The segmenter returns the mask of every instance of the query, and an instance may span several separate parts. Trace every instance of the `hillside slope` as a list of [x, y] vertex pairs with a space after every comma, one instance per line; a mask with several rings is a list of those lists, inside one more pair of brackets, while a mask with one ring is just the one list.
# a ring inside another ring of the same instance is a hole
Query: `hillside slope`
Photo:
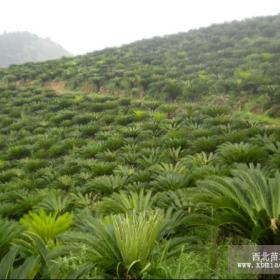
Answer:
[[197, 30], [139, 41], [119, 48], [109, 48], [73, 58], [66, 57], [62, 59], [40, 63], [13, 66], [6, 70], [0, 70], [0, 78], [3, 82], [10, 83], [18, 82], [44, 85], [60, 83], [71, 89], [87, 92], [123, 93], [146, 99], [156, 98], [160, 100], [196, 102], [207, 104], [213, 103], [222, 105], [226, 104], [236, 109], [246, 109], [250, 111], [276, 117], [280, 116], [280, 23], [280, 15], [249, 19], [214, 25]]
[[15, 64], [20, 64], [28, 62], [36, 62], [61, 58], [63, 56], [67, 56], [72, 55], [64, 49], [59, 45], [53, 42], [49, 39], [40, 38], [36, 35], [32, 34], [28, 32], [14, 32], [12, 33], [5, 33], [0, 36], [0, 68], [4, 68], [10, 65]]
[[[228, 245], [269, 244], [279, 244], [279, 221], [273, 217], [279, 217], [280, 193], [280, 126], [243, 118], [228, 108], [220, 106], [202, 106], [191, 103], [166, 104], [156, 101], [144, 101], [104, 94], [56, 94], [54, 90], [10, 85], [0, 89], [0, 279], [61, 279], [76, 278], [78, 271], [81, 279], [264, 279], [255, 275], [228, 274]], [[138, 267], [132, 263], [138, 263], [144, 248], [146, 252]], [[27, 266], [34, 257], [33, 268]], [[124, 229], [121, 239], [118, 229]], [[32, 276], [24, 277], [31, 270]], [[18, 252], [17, 259], [11, 258]]]

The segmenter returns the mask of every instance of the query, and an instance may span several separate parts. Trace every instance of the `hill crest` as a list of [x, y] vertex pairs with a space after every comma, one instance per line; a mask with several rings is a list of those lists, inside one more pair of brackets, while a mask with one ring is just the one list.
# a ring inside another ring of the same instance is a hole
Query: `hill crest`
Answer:
[[58, 44], [54, 42], [49, 38], [41, 38], [36, 35], [29, 32], [11, 32], [7, 33], [3, 33], [0, 37], [0, 68], [4, 68], [14, 64], [22, 64], [28, 62], [40, 62], [48, 60], [58, 59], [64, 56], [71, 56], [71, 54]]

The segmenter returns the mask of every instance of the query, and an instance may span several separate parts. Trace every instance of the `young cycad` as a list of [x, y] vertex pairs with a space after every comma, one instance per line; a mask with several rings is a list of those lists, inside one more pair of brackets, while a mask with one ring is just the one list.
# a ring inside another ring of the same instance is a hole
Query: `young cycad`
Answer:
[[187, 226], [202, 225], [206, 225], [219, 226], [242, 237], [247, 238], [260, 245], [280, 245], [280, 239], [279, 233], [280, 223], [280, 175], [278, 171], [274, 178], [268, 179], [263, 171], [258, 168], [250, 168], [252, 169], [242, 170], [240, 169], [232, 171], [233, 178], [222, 178], [218, 176], [211, 176], [204, 180], [198, 182], [198, 189], [192, 194], [192, 199], [197, 207], [206, 206], [213, 210], [212, 215], [200, 214], [189, 215], [185, 220], [184, 224]]
[[219, 146], [217, 150], [219, 154], [220, 161], [225, 164], [232, 164], [236, 162], [239, 163], [263, 163], [267, 158], [267, 153], [265, 149], [261, 147], [247, 143], [242, 142], [237, 144], [227, 143], [225, 143]]
[[143, 265], [146, 261], [154, 246], [161, 228], [161, 225], [163, 220], [163, 216], [157, 212], [142, 212], [138, 213], [134, 212], [130, 215], [128, 214], [124, 216], [122, 215], [113, 216], [112, 219], [114, 232], [118, 246], [122, 256], [122, 259], [127, 268], [136, 262], [139, 262]]
[[58, 217], [58, 211], [56, 211], [47, 215], [45, 210], [41, 209], [38, 214], [37, 214], [29, 210], [29, 215], [25, 215], [20, 219], [20, 223], [27, 228], [27, 230], [35, 233], [39, 235], [45, 243], [47, 243], [54, 240], [58, 234], [65, 232], [73, 223], [73, 215], [71, 215], [67, 212], [62, 215]]
[[20, 234], [22, 231], [23, 227], [18, 224], [17, 222], [13, 221], [9, 221], [5, 219], [0, 218], [0, 261], [9, 250], [10, 248], [10, 243], [13, 239], [18, 238]]
[[111, 214], [125, 213], [129, 211], [143, 211], [152, 210], [153, 202], [151, 198], [152, 191], [150, 189], [145, 195], [143, 189], [141, 189], [139, 193], [139, 194], [135, 192], [131, 191], [127, 192], [122, 190], [118, 193], [114, 193], [109, 197], [104, 197], [102, 201], [96, 204], [96, 207], [103, 213], [108, 214], [113, 213]]
[[44, 209], [47, 213], [51, 213], [57, 211], [58, 213], [58, 215], [60, 215], [64, 213], [69, 209], [72, 202], [73, 201], [66, 196], [53, 196], [51, 197], [46, 197], [38, 204], [33, 208], [37, 210]]

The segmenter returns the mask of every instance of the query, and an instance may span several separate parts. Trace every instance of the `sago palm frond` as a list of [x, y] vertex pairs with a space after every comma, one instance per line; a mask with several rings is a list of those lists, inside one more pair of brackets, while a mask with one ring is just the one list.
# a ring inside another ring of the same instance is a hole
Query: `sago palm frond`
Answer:
[[5, 256], [0, 263], [0, 279], [33, 279], [37, 273], [40, 267], [39, 262], [39, 256], [32, 256], [25, 260], [23, 264], [15, 269], [14, 268], [14, 263], [16, 259], [16, 257], [18, 253], [18, 249], [16, 248], [12, 248]]
[[185, 174], [177, 174], [173, 172], [166, 172], [164, 173], [159, 175], [155, 177], [155, 178], [151, 183], [151, 185], [155, 191], [162, 191], [175, 190], [188, 187], [190, 185], [191, 181], [191, 177]]
[[161, 105], [159, 101], [149, 101], [147, 102], [146, 102], [142, 105], [145, 107], [151, 110], [152, 111], [154, 111]]
[[115, 193], [113, 194], [109, 197], [105, 197], [103, 200], [96, 204], [97, 209], [98, 209], [102, 212], [100, 213], [110, 214], [114, 214], [130, 212], [131, 210], [138, 211], [143, 211], [152, 210], [153, 202], [151, 198], [152, 191], [148, 191], [145, 195], [143, 190], [144, 189], [142, 189], [139, 194], [135, 192], [129, 191], [131, 192], [120, 191], [119, 193]]
[[157, 212], [141, 212], [137, 215], [134, 211], [133, 214], [124, 216], [123, 215], [119, 215], [112, 217], [114, 232], [119, 249], [121, 253], [124, 264], [128, 267], [135, 262], [139, 262], [143, 265], [146, 261], [153, 248], [153, 247], [158, 236], [163, 218], [164, 217]]
[[191, 140], [191, 145], [194, 147], [195, 151], [200, 152], [204, 152], [208, 153], [213, 152], [215, 151], [217, 146], [218, 146], [219, 142], [216, 136], [209, 136], [207, 137], [201, 137], [196, 139], [192, 141]]
[[140, 131], [140, 127], [134, 126], [130, 127], [122, 127], [120, 130], [121, 133], [126, 137], [131, 137], [135, 138], [139, 135]]
[[135, 172], [135, 168], [133, 166], [129, 165], [120, 165], [115, 169], [114, 170], [114, 175], [126, 176], [130, 176], [134, 174]]
[[114, 162], [120, 153], [117, 149], [117, 151], [112, 151], [108, 150], [106, 151], [100, 152], [96, 154], [96, 158], [103, 161], [110, 162]]
[[18, 209], [16, 204], [12, 203], [6, 203], [1, 202], [0, 205], [0, 213], [1, 217], [5, 218], [6, 217], [13, 218], [17, 217], [17, 213], [16, 215], [14, 214], [16, 211]]
[[54, 240], [57, 235], [67, 230], [73, 223], [73, 215], [69, 215], [69, 213], [65, 213], [57, 218], [58, 212], [56, 211], [47, 215], [46, 213], [42, 208], [37, 215], [33, 212], [29, 211], [29, 215], [25, 215], [20, 219], [20, 223], [28, 229], [28, 230], [37, 234], [46, 242]]
[[73, 208], [79, 208], [84, 209], [85, 207], [89, 207], [93, 205], [93, 202], [97, 201], [98, 195], [94, 195], [93, 193], [88, 193], [84, 195], [81, 193], [76, 193], [78, 194], [72, 193], [70, 193], [71, 198], [71, 204]]
[[206, 206], [214, 210], [213, 216], [201, 215], [189, 215], [186, 219], [186, 225], [201, 225], [206, 224], [214, 226], [220, 226], [239, 235], [252, 240], [259, 245], [276, 245], [280, 244], [280, 238], [279, 231], [280, 225], [279, 221], [280, 217], [280, 175], [277, 171], [275, 178], [267, 179], [261, 171], [257, 170], [232, 170], [233, 178], [222, 178], [213, 176], [199, 182], [197, 192], [193, 194], [194, 203], [202, 206]]
[[8, 252], [10, 247], [10, 243], [13, 239], [18, 238], [23, 229], [23, 227], [16, 222], [14, 221], [9, 221], [5, 219], [0, 218], [0, 261], [4, 256], [4, 255]]
[[212, 176], [217, 175], [215, 176], [225, 177], [230, 175], [231, 168], [226, 166], [222, 166], [204, 165], [206, 166], [198, 167], [194, 167], [193, 171], [192, 172], [192, 177], [195, 181], [198, 180], [206, 179], [208, 176]]
[[207, 137], [215, 135], [215, 130], [208, 128], [200, 128], [196, 130], [193, 130], [191, 133], [191, 134], [194, 139], [203, 137]]
[[38, 210], [43, 209], [47, 212], [45, 213], [49, 213], [57, 211], [59, 215], [60, 215], [68, 211], [70, 207], [72, 201], [66, 196], [57, 196], [53, 197], [48, 197], [44, 198], [41, 202], [34, 207], [34, 210]]
[[131, 152], [123, 153], [119, 155], [117, 159], [118, 161], [118, 162], [122, 163], [136, 166], [138, 162], [138, 160], [141, 154], [139, 152], [135, 152], [133, 151]]
[[101, 146], [98, 144], [90, 144], [92, 145], [88, 145], [84, 148], [83, 149], [81, 153], [82, 153], [82, 157], [86, 159], [92, 158], [98, 153], [101, 151]]
[[[91, 252], [92, 257], [97, 261], [104, 262], [109, 261], [110, 264], [113, 261], [117, 263], [121, 260], [121, 256], [116, 240], [113, 229], [112, 222], [110, 221], [106, 221], [95, 218], [87, 212], [85, 213], [80, 213], [83, 215], [83, 219], [79, 219], [79, 216], [77, 217], [78, 221], [78, 227], [82, 233], [75, 236], [74, 242], [81, 242], [88, 245]], [[69, 235], [68, 233], [62, 236], [63, 239]]]
[[186, 138], [182, 137], [167, 137], [162, 144], [164, 148], [168, 149], [169, 148], [174, 148], [176, 149], [180, 147], [183, 149], [189, 148], [188, 147], [189, 145]]
[[158, 192], [153, 198], [154, 203], [158, 208], [167, 209], [170, 207], [174, 207], [174, 210], [184, 210], [191, 211], [191, 207], [193, 206], [191, 199], [188, 193], [188, 189], [179, 189], [175, 191]]
[[145, 119], [146, 117], [146, 112], [142, 110], [136, 109], [134, 109], [132, 113], [132, 115], [138, 120], [136, 121], [141, 121]]
[[207, 107], [203, 108], [203, 112], [204, 114], [209, 116], [214, 117], [226, 114], [231, 110], [227, 107], [217, 106], [209, 106], [211, 107]]
[[162, 174], [162, 172], [171, 172], [180, 174], [185, 172], [188, 170], [185, 165], [184, 162], [180, 161], [179, 161], [175, 164], [177, 165], [172, 164], [164, 163], [157, 164], [150, 167], [149, 170], [150, 170], [159, 174]]
[[212, 165], [215, 160], [215, 156], [212, 152], [208, 155], [204, 152], [201, 153], [196, 153], [196, 154], [192, 156], [190, 155], [185, 157], [181, 159], [180, 164], [186, 168], [191, 170], [192, 169], [198, 167], [202, 167], [208, 165]]
[[[18, 239], [13, 242], [14, 247], [20, 252], [20, 255], [26, 259], [34, 258], [34, 257], [38, 258], [39, 262], [35, 269], [31, 269], [29, 273], [33, 273], [38, 272], [37, 277], [44, 279], [75, 279], [83, 274], [87, 274], [92, 265], [86, 263], [83, 265], [76, 265], [74, 269], [68, 266], [64, 268], [63, 262], [59, 260], [55, 260], [56, 256], [60, 255], [56, 253], [60, 247], [54, 248], [52, 251], [37, 234], [30, 232], [23, 232], [21, 239]], [[64, 255], [64, 261], [65, 259], [65, 254]]]
[[232, 164], [236, 162], [239, 163], [261, 163], [267, 160], [267, 154], [266, 150], [261, 147], [247, 143], [242, 142], [238, 144], [225, 143], [219, 146], [217, 150], [219, 154], [219, 159], [222, 163], [227, 164]]
[[111, 151], [113, 151], [118, 149], [122, 147], [124, 142], [124, 138], [120, 135], [116, 134], [114, 135], [111, 136], [111, 137], [107, 139], [105, 143], [105, 147]]
[[93, 192], [98, 192], [106, 194], [112, 194], [113, 192], [117, 192], [124, 188], [124, 187], [128, 182], [128, 177], [126, 176], [120, 177], [122, 176], [116, 175], [112, 175], [110, 176], [104, 176], [96, 178], [95, 179], [88, 182], [85, 187], [85, 190]]
[[166, 149], [163, 151], [163, 155], [174, 164], [175, 164], [180, 161], [180, 159], [186, 155], [187, 153], [187, 151], [182, 149], [181, 147], [180, 147], [176, 149], [174, 148], [170, 148]]
[[150, 149], [143, 149], [141, 152], [142, 155], [138, 161], [138, 163], [146, 167], [148, 166], [148, 167], [161, 162], [162, 160], [162, 156], [159, 148], [152, 148]]
[[93, 173], [95, 176], [110, 175], [112, 174], [114, 169], [116, 168], [116, 164], [115, 163], [107, 162], [98, 162], [100, 163], [96, 163], [91, 169]]

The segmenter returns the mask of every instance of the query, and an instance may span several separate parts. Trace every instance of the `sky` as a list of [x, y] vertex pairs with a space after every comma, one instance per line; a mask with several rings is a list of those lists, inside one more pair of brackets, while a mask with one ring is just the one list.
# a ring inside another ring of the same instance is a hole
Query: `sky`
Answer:
[[43, 38], [49, 38], [63, 47], [74, 55], [79, 55], [110, 47], [116, 47], [143, 39], [177, 33], [209, 26], [215, 23], [221, 23], [261, 16], [276, 15], [280, 13], [280, 0], [0, 0], [0, 34], [5, 32], [28, 31]]

